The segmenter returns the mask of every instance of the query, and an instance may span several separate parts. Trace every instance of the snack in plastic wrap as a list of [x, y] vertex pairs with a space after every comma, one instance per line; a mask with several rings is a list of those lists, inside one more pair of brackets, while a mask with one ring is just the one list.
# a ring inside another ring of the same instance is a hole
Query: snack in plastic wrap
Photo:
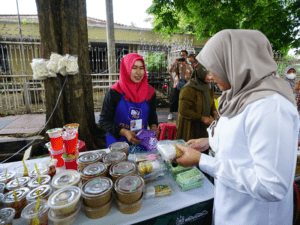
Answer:
[[74, 75], [78, 73], [79, 71], [78, 60], [78, 56], [73, 55], [69, 55], [68, 57], [68, 61], [66, 65], [66, 72], [71, 75]]
[[193, 167], [184, 167], [180, 165], [176, 166], [178, 167], [173, 167], [170, 162], [167, 162], [167, 165], [170, 169], [170, 171], [175, 179], [176, 179], [177, 174], [193, 169]]
[[61, 75], [65, 76], [67, 74], [66, 67], [68, 63], [68, 57], [69, 55], [68, 54], [64, 56], [59, 60], [58, 65], [58, 70]]
[[33, 79], [37, 79], [41, 80], [46, 79], [49, 75], [49, 69], [48, 71], [47, 66], [49, 62], [49, 60], [43, 59], [34, 59], [33, 58], [32, 63], [30, 63], [33, 73]]
[[145, 164], [141, 162], [142, 163], [139, 163], [138, 167], [138, 171], [140, 175], [144, 175], [145, 174], [147, 170]]
[[47, 70], [48, 68], [49, 72], [51, 72], [55, 74], [59, 72], [58, 68], [58, 64], [60, 59], [64, 57], [59, 54], [52, 52], [50, 57], [50, 61], [48, 65], [47, 66]]
[[189, 145], [183, 140], [164, 140], [162, 141], [158, 141], [157, 146], [157, 150], [158, 150], [162, 157], [165, 161], [170, 161], [168, 160], [173, 159], [176, 157], [180, 157], [182, 154], [182, 153], [176, 146], [176, 144], [181, 144], [187, 146]]
[[176, 181], [179, 185], [182, 191], [185, 191], [193, 189], [202, 186], [203, 182], [204, 175], [196, 168], [194, 168], [190, 170], [185, 172], [179, 173], [176, 178]]
[[143, 150], [149, 151], [156, 152], [156, 145], [158, 141], [157, 140], [155, 137], [155, 131], [145, 130], [147, 129], [143, 129], [137, 133], [136, 136], [137, 139], [143, 141], [138, 145], [140, 146], [144, 149]]
[[155, 186], [155, 193], [156, 197], [161, 197], [168, 196], [172, 194], [172, 191], [169, 185], [167, 184], [163, 184], [165, 185], [159, 185]]

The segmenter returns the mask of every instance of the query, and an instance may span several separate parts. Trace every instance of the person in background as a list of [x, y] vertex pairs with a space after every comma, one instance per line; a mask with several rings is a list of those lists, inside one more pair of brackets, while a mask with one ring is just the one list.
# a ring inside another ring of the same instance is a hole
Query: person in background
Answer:
[[171, 96], [170, 107], [170, 112], [168, 116], [168, 120], [173, 120], [173, 112], [178, 112], [179, 93], [182, 87], [188, 82], [193, 71], [193, 68], [187, 62], [187, 57], [188, 53], [185, 49], [180, 52], [180, 59], [176, 59], [169, 69], [169, 73], [173, 72], [177, 73], [175, 75], [173, 89]]
[[125, 56], [122, 60], [120, 70], [119, 81], [109, 89], [104, 98], [99, 122], [101, 128], [107, 132], [106, 139], [107, 148], [111, 143], [125, 141], [131, 144], [137, 145], [141, 142], [136, 137], [136, 131], [143, 129], [147, 129], [147, 125], [154, 131], [158, 132], [158, 122], [156, 110], [156, 96], [154, 88], [149, 85], [148, 83], [144, 60], [139, 54], [132, 53]]
[[191, 139], [203, 138], [208, 137], [207, 129], [208, 127], [218, 115], [215, 107], [214, 100], [214, 91], [212, 86], [210, 83], [211, 77], [206, 69], [202, 65], [198, 63], [195, 68], [191, 77], [188, 83], [184, 86], [180, 92], [179, 99], [179, 112], [176, 125], [177, 125], [177, 132], [176, 139], [182, 139], [186, 142]]
[[[293, 91], [294, 91], [295, 86], [296, 82], [296, 71], [297, 71], [296, 67], [289, 65], [291, 66], [287, 66], [285, 70], [284, 80], [288, 83]], [[294, 93], [295, 95], [295, 92]], [[296, 98], [296, 95], [295, 96]]]
[[190, 54], [188, 57], [188, 61], [189, 63], [193, 68], [194, 69], [196, 68], [194, 67], [198, 64], [197, 63], [195, 59], [195, 55], [194, 54]]
[[[218, 109], [220, 119], [214, 121], [208, 129], [210, 147], [215, 153], [215, 157], [206, 155], [189, 147], [181, 145], [176, 145], [183, 153], [181, 157], [177, 158], [177, 162], [184, 167], [198, 165], [201, 170], [214, 178], [215, 188], [213, 223], [217, 225], [222, 224], [238, 225], [243, 224], [252, 225], [280, 225], [293, 223], [293, 186], [296, 164], [299, 127], [299, 117], [295, 105], [295, 99], [292, 91], [286, 82], [272, 75], [277, 69], [277, 65], [272, 56], [272, 48], [269, 41], [264, 34], [256, 30], [240, 30], [223, 30], [214, 35], [205, 45], [203, 49], [196, 58], [209, 71], [213, 79], [218, 85], [222, 91], [222, 95]], [[206, 139], [198, 139], [193, 142], [199, 142]], [[197, 143], [187, 143], [193, 145]]]

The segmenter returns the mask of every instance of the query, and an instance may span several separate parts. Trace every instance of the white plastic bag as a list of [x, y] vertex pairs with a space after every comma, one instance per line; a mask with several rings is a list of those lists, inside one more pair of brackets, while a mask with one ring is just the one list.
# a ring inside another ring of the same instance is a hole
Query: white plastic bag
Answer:
[[74, 75], [78, 73], [79, 71], [78, 60], [78, 56], [74, 55], [69, 55], [68, 57], [68, 61], [66, 67], [66, 72], [71, 75]]
[[58, 65], [58, 71], [61, 75], [65, 76], [67, 72], [66, 69], [66, 67], [68, 63], [68, 57], [69, 55], [68, 54], [64, 56], [59, 60]]
[[48, 71], [47, 66], [49, 62], [49, 60], [43, 59], [33, 59], [31, 64], [30, 62], [30, 66], [31, 65], [33, 72], [33, 79], [41, 79], [39, 80], [46, 79], [49, 75], [49, 69]]
[[47, 67], [52, 73], [53, 75], [53, 72], [57, 73], [59, 72], [58, 68], [58, 64], [60, 59], [64, 57], [59, 54], [52, 52], [54, 53], [51, 53], [49, 65], [48, 63]]

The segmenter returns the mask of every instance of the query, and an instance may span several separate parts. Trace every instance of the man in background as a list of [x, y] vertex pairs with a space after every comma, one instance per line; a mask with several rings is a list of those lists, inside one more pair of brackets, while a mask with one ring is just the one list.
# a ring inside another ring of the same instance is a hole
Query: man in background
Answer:
[[181, 50], [180, 54], [180, 58], [177, 58], [171, 66], [169, 70], [170, 73], [174, 72], [176, 73], [175, 75], [173, 89], [171, 96], [170, 107], [170, 112], [168, 116], [168, 120], [173, 120], [173, 112], [178, 112], [179, 93], [182, 87], [188, 82], [193, 71], [193, 67], [187, 63], [187, 59], [188, 53], [186, 50]]

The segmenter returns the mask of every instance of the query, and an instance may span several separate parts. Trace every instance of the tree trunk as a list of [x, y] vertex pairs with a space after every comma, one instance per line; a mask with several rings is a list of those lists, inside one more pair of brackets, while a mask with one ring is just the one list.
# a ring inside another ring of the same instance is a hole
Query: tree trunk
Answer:
[[[80, 73], [90, 74], [88, 47], [88, 39], [86, 9], [86, 0], [36, 0], [38, 12], [39, 26], [44, 58], [49, 59], [52, 51], [62, 55], [67, 53], [70, 54], [78, 55], [78, 61]], [[59, 101], [57, 107], [45, 129], [45, 131], [52, 128], [61, 127], [69, 123], [79, 123], [79, 139], [85, 142], [88, 150], [105, 148], [105, 141], [103, 137], [104, 132], [95, 124], [92, 82], [92, 78], [88, 75], [78, 74], [74, 76], [70, 75], [66, 77], [66, 84]], [[56, 103], [60, 91], [63, 85], [65, 78], [59, 74], [56, 78], [50, 78], [45, 80], [46, 114], [46, 121], [48, 121]], [[46, 133], [45, 138], [49, 139]]]

